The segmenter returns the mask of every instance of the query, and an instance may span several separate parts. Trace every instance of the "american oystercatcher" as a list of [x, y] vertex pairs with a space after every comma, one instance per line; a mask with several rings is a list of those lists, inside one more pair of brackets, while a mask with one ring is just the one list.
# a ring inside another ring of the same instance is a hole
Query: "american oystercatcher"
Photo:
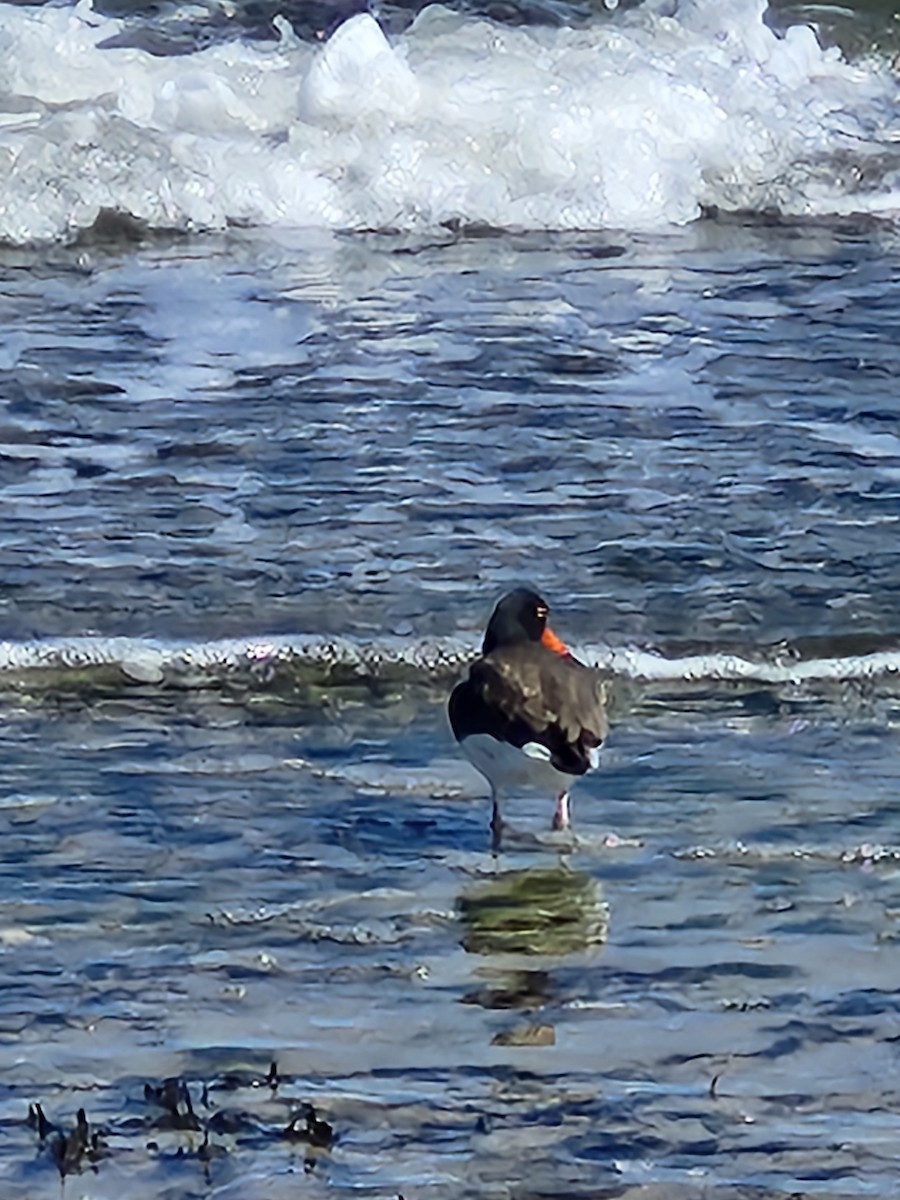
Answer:
[[502, 830], [500, 796], [516, 786], [537, 786], [555, 790], [557, 801], [552, 826], [557, 831], [570, 826], [569, 792], [576, 779], [598, 765], [598, 751], [608, 729], [601, 679], [598, 672], [577, 661], [548, 625], [549, 606], [537, 593], [525, 588], [512, 591], [501, 599], [489, 620], [480, 656], [471, 667], [467, 679], [456, 686], [451, 695], [448, 708], [451, 727], [461, 749], [490, 784], [492, 800], [491, 826], [495, 848], [499, 848]]

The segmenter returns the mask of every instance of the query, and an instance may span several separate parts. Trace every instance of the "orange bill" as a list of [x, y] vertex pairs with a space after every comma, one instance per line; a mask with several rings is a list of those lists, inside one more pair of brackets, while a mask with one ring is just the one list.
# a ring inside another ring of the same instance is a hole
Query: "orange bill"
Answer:
[[547, 626], [544, 630], [541, 639], [542, 644], [549, 649], [557, 654], [566, 656], [570, 653], [568, 648], [564, 642]]

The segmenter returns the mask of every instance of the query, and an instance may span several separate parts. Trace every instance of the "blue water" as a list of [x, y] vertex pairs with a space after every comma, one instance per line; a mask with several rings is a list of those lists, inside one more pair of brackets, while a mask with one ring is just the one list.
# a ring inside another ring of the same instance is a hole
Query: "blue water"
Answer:
[[[894, 1050], [898, 1012], [897, 659], [899, 241], [892, 220], [785, 218], [755, 212], [657, 228], [558, 233], [484, 228], [355, 232], [259, 228], [202, 236], [89, 237], [0, 253], [0, 813], [4, 826], [0, 923], [0, 1193], [19, 1198], [65, 1194], [125, 1198], [152, 1195], [507, 1197], [891, 1196], [896, 1190]], [[548, 596], [556, 629], [609, 671], [613, 726], [600, 770], [574, 789], [574, 838], [550, 834], [551, 797], [523, 794], [508, 805], [513, 831], [501, 856], [490, 855], [484, 785], [456, 753], [443, 706], [499, 591], [526, 579]], [[70, 1144], [80, 1107], [99, 1140], [82, 1156]], [[331, 1145], [308, 1144], [306, 1105], [333, 1128]], [[42, 1138], [26, 1117], [35, 1103], [57, 1128]]]
[[703, 224], [657, 236], [604, 235], [450, 238], [439, 244], [392, 237], [254, 236], [143, 248], [127, 253], [61, 251], [42, 279], [10, 262], [3, 285], [7, 336], [4, 506], [0, 518], [0, 563], [7, 581], [2, 612], [8, 637], [95, 633], [194, 638], [292, 633], [443, 635], [477, 630], [496, 590], [527, 577], [564, 607], [570, 636], [655, 644], [678, 638], [750, 646], [814, 636], [897, 633], [898, 567], [890, 546], [898, 495], [896, 239], [890, 231]]
[[[90, 1181], [93, 1196], [208, 1187], [291, 1195], [304, 1169], [313, 1189], [443, 1196], [619, 1186], [644, 1195], [748, 1194], [858, 1195], [895, 1186], [883, 1061], [896, 1027], [896, 708], [889, 676], [841, 679], [841, 654], [893, 646], [896, 568], [889, 541], [896, 475], [896, 241], [889, 229], [706, 223], [661, 235], [377, 237], [264, 236], [8, 255], [4, 267], [4, 502], [0, 516], [6, 655], [32, 654], [31, 670], [4, 672], [4, 917], [2, 1157], [5, 1195], [32, 1196], [58, 1187], [53, 1157], [23, 1120], [31, 1102], [67, 1130], [82, 1104], [107, 1149]], [[496, 591], [524, 576], [548, 593], [559, 630], [581, 643], [668, 653], [670, 682], [619, 688], [603, 770], [575, 789], [576, 844], [550, 837], [548, 796], [513, 801], [515, 836], [499, 861], [489, 857], [483, 787], [454, 751], [442, 705], [453, 669], [429, 670], [427, 645], [473, 647]], [[790, 665], [794, 653], [833, 678], [823, 687], [716, 682], [733, 655]], [[178, 1128], [143, 1092], [172, 1075], [184, 1079], [207, 1135]], [[309, 1101], [336, 1129], [334, 1147], [313, 1153], [283, 1132]], [[484, 884], [514, 891], [511, 951], [480, 914]], [[549, 922], [531, 902], [528, 870], [547, 873], [563, 908]], [[329, 672], [329, 638], [366, 648], [366, 669]], [[268, 634], [308, 647], [294, 669], [265, 654]], [[232, 672], [226, 637], [256, 644], [257, 666]], [[493, 1045], [535, 1025], [551, 1027], [554, 1045]], [[389, 640], [394, 661], [411, 660], [407, 683], [373, 666]], [[95, 655], [116, 634], [107, 668], [83, 669], [87, 634]], [[155, 674], [148, 651], [169, 646], [181, 665]], [[275, 1059], [283, 1082], [273, 1091], [263, 1079]], [[680, 680], [677, 654], [701, 651]]]

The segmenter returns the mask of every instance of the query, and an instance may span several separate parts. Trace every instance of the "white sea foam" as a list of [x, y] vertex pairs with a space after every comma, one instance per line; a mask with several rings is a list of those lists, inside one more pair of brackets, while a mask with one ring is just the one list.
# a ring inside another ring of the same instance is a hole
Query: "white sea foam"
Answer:
[[232, 223], [340, 227], [425, 227], [452, 220], [531, 228], [649, 227], [691, 221], [707, 206], [808, 214], [872, 211], [891, 216], [898, 206], [896, 80], [886, 66], [849, 64], [800, 26], [779, 37], [765, 25], [763, 0], [680, 0], [674, 17], [653, 2], [582, 29], [506, 28], [432, 6], [393, 44], [368, 14], [349, 19], [322, 48], [301, 43], [282, 21], [279, 43], [231, 43], [168, 59], [111, 43], [123, 33], [124, 23], [95, 14], [84, 0], [75, 8], [0, 6], [0, 45], [6, 72], [5, 96], [0, 102], [0, 237], [16, 242], [72, 236], [105, 209], [127, 212], [157, 228], [217, 229]]
[[[398, 636], [366, 641], [350, 637], [301, 635], [259, 639], [221, 639], [204, 642], [170, 641], [123, 637], [81, 636], [20, 642], [0, 641], [0, 678], [28, 673], [37, 681], [43, 673], [51, 676], [115, 667], [130, 681], [184, 687], [214, 686], [224, 678], [242, 677], [264, 687], [281, 670], [300, 671], [326, 685], [333, 669], [340, 668], [339, 679], [405, 678], [422, 682], [458, 677], [477, 654], [477, 642], [458, 638], [407, 639]], [[626, 646], [586, 645], [572, 647], [578, 658], [617, 679], [648, 683], [683, 683], [742, 682], [774, 687], [827, 686], [855, 681], [891, 684], [900, 677], [900, 649], [890, 648], [863, 653], [799, 659], [787, 653], [748, 656], [735, 651], [710, 651], [674, 658], [654, 650]]]

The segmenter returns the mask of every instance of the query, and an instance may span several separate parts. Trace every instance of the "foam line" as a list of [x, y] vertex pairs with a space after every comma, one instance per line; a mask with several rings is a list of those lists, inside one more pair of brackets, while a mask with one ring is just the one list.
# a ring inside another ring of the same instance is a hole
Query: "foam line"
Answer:
[[[477, 643], [463, 638], [406, 639], [389, 637], [376, 640], [300, 635], [269, 638], [226, 639], [201, 642], [91, 636], [18, 642], [0, 641], [0, 677], [51, 674], [55, 676], [106, 668], [119, 669], [127, 679], [138, 682], [179, 686], [209, 686], [228, 675], [249, 675], [264, 683], [277, 669], [308, 671], [321, 685], [378, 678], [430, 682], [460, 674], [477, 651]], [[734, 681], [776, 686], [886, 679], [900, 674], [900, 649], [887, 649], [865, 654], [787, 660], [782, 647], [778, 658], [749, 657], [730, 651], [713, 651], [673, 658], [654, 650], [622, 646], [587, 645], [576, 648], [577, 656], [615, 678], [647, 683], [664, 682], [688, 684]]]

